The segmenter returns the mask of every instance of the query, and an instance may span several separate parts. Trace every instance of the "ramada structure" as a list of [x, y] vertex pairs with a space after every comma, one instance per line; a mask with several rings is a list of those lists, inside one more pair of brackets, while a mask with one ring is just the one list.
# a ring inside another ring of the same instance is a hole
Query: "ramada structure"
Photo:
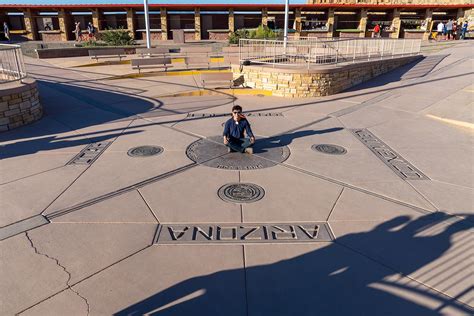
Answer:
[[[473, 6], [472, 0], [329, 0], [311, 0], [306, 4], [290, 4], [289, 37], [371, 37], [374, 26], [378, 24], [382, 26], [382, 37], [397, 38], [427, 38], [439, 21], [473, 19]], [[136, 39], [143, 39], [145, 30], [144, 8], [142, 4], [91, 4], [85, 3], [78, 5], [30, 5], [0, 4], [0, 23], [7, 21], [14, 39], [20, 40], [67, 41], [73, 38], [74, 23], [79, 22], [84, 31], [88, 23], [92, 22], [99, 32], [109, 28], [122, 28], [130, 30]], [[173, 30], [184, 30], [186, 40], [226, 40], [231, 32], [244, 28], [254, 28], [262, 24], [277, 30], [282, 29], [284, 24], [284, 1], [280, 4], [241, 4], [224, 3], [218, 4], [175, 4], [149, 4], [152, 40], [172, 40]]]

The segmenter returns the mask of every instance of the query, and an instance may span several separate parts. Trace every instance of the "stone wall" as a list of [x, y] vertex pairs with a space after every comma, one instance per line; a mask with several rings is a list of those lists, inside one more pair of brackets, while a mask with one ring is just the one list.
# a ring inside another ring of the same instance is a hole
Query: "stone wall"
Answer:
[[57, 31], [52, 31], [50, 32], [44, 32], [40, 33], [41, 39], [42, 41], [47, 42], [58, 42], [62, 40], [62, 37], [61, 32]]
[[[150, 34], [150, 40], [153, 41], [159, 41], [163, 40], [162, 36], [162, 32], [160, 30], [159, 32], [155, 31], [151, 31]], [[141, 35], [142, 36], [140, 36], [142, 40], [146, 40], [146, 31], [140, 31]]]
[[229, 32], [222, 32], [208, 31], [209, 35], [209, 40], [219, 40], [224, 41], [229, 39]]
[[261, 89], [271, 91], [274, 96], [290, 97], [311, 97], [331, 95], [347, 89], [350, 87], [368, 80], [422, 57], [422, 56], [412, 56], [343, 65], [336, 65], [314, 68], [309, 70], [305, 69], [291, 68], [274, 68], [270, 66], [243, 66], [242, 72], [239, 65], [233, 65], [232, 69], [235, 79], [243, 75], [245, 80], [245, 85], [257, 89]]
[[17, 82], [0, 84], [0, 132], [9, 130], [34, 122], [42, 117], [43, 111], [41, 104], [40, 104], [36, 81], [32, 79], [25, 79], [23, 83]]

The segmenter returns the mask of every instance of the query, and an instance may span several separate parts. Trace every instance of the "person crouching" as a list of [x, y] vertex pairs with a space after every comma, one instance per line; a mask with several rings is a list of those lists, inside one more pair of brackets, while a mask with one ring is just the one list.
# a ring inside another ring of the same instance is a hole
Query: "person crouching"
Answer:
[[[223, 141], [225, 145], [229, 147], [229, 152], [233, 152], [232, 151], [251, 154], [253, 153], [253, 148], [251, 147], [255, 142], [255, 138], [251, 129], [250, 124], [246, 118], [242, 113], [242, 107], [238, 105], [234, 105], [232, 109], [232, 117], [225, 124], [223, 134]], [[246, 138], [244, 134], [246, 134]]]

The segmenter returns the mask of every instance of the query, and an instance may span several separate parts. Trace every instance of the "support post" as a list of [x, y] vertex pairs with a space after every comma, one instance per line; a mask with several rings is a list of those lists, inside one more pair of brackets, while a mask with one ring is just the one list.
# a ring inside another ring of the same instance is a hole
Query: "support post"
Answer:
[[92, 22], [93, 26], [97, 29], [97, 31], [101, 30], [100, 21], [100, 14], [98, 9], [93, 9], [92, 14]]
[[73, 29], [71, 28], [70, 21], [70, 17], [68, 13], [63, 9], [60, 9], [58, 13], [58, 17], [61, 40], [62, 41], [68, 41], [71, 37]]
[[167, 17], [167, 13], [166, 8], [162, 8], [161, 7], [160, 12], [161, 31], [162, 40], [166, 41], [167, 39], [168, 41], [168, 36]]
[[[462, 8], [458, 8], [457, 13], [457, 21], [458, 23], [462, 23], [464, 21], [465, 17], [465, 10]], [[471, 8], [470, 10], [472, 10]]]
[[264, 26], [268, 26], [268, 9], [266, 8], [262, 8], [262, 19], [261, 24]]
[[425, 23], [426, 29], [424, 34], [423, 35], [423, 40], [429, 40], [433, 25], [432, 16], [433, 10], [428, 8], [427, 10], [426, 8], [425, 19]]
[[299, 39], [301, 35], [302, 26], [301, 9], [302, 8], [299, 8], [295, 9], [295, 39]]
[[195, 14], [194, 18], [195, 22], [195, 40], [201, 40], [201, 23], [200, 12], [200, 8], [195, 8]]
[[334, 25], [335, 23], [335, 13], [334, 15], [335, 10], [333, 8], [329, 8], [331, 9], [328, 9], [328, 13], [327, 28], [327, 37], [334, 37], [334, 33], [335, 29]]
[[135, 38], [135, 26], [133, 14], [134, 14], [132, 9], [127, 9], [127, 28], [129, 32], [130, 32], [132, 37]]
[[29, 40], [38, 40], [38, 36], [36, 24], [33, 17], [31, 9], [26, 9], [26, 11], [23, 11], [24, 15], [24, 19], [25, 27], [27, 33], [26, 35]]
[[228, 25], [229, 32], [235, 32], [235, 23], [234, 14], [234, 10], [233, 8], [229, 8]]
[[393, 14], [392, 27], [393, 31], [391, 35], [391, 39], [392, 38], [398, 39], [400, 36], [401, 21], [400, 14], [400, 9], [394, 9]]
[[359, 33], [359, 37], [364, 38], [365, 38], [365, 35], [367, 26], [367, 22], [368, 10], [366, 9], [361, 9], [360, 14], [360, 18], [359, 25], [358, 29], [362, 32]]

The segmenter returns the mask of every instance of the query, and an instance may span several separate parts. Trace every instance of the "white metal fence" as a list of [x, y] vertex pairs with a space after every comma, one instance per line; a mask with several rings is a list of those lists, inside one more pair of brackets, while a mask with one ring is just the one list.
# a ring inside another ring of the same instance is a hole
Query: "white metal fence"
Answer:
[[240, 63], [248, 62], [262, 64], [297, 66], [308, 66], [316, 64], [333, 64], [351, 62], [367, 61], [413, 55], [419, 54], [421, 45], [421, 39], [391, 39], [379, 38], [375, 39], [371, 38], [363, 39], [342, 39], [332, 38], [330, 39], [306, 38], [288, 41], [285, 48], [283, 40], [272, 40], [240, 39], [239, 44], [239, 55]]
[[12, 45], [0, 44], [0, 84], [24, 79], [27, 75], [20, 46], [18, 45]]

